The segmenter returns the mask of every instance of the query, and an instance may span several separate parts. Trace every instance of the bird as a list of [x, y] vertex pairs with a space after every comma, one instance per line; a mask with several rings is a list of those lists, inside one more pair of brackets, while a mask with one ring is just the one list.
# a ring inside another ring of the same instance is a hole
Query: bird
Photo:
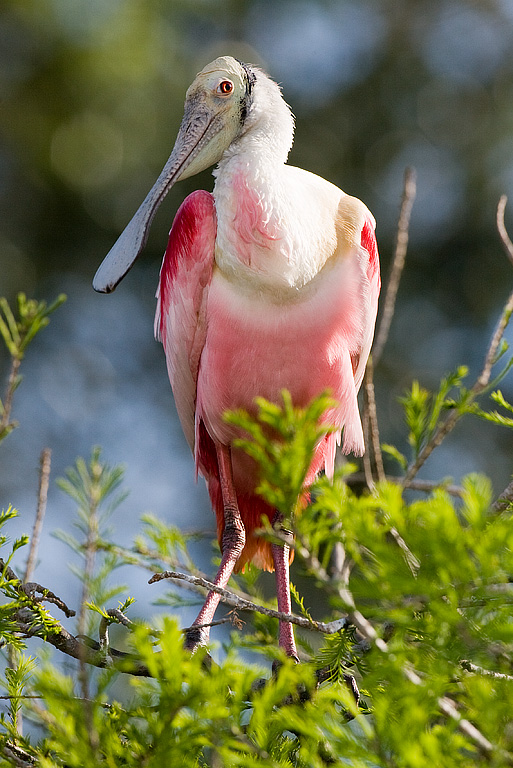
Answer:
[[[364, 203], [315, 174], [286, 163], [294, 138], [294, 117], [278, 85], [262, 69], [223, 55], [201, 69], [187, 91], [183, 117], [173, 149], [155, 184], [98, 269], [93, 281], [94, 290], [107, 294], [114, 289], [143, 250], [155, 212], [172, 185], [215, 165], [213, 191], [197, 190], [188, 195], [175, 215], [161, 268], [154, 331], [163, 344], [169, 376], [181, 425], [194, 457], [196, 473], [204, 477], [216, 517], [221, 559], [214, 586], [225, 589], [230, 577], [250, 563], [275, 573], [278, 611], [291, 614], [289, 567], [293, 554], [292, 541], [285, 536], [277, 544], [255, 534], [265, 516], [276, 529], [283, 523], [279, 515], [257, 494], [258, 472], [254, 461], [235, 444], [237, 429], [223, 418], [225, 411], [242, 408], [254, 414], [257, 395], [275, 403], [286, 388], [295, 406], [304, 407], [316, 396], [329, 389], [336, 404], [325, 417], [333, 430], [318, 443], [305, 482], [306, 489], [321, 471], [332, 477], [337, 443], [345, 454], [363, 455], [365, 445], [357, 398], [372, 343], [380, 288], [380, 275], [374, 218]], [[209, 643], [209, 629], [221, 596], [211, 590], [193, 625], [185, 633], [185, 647], [192, 652]], [[299, 661], [292, 623], [279, 620], [279, 645], [287, 656]]]

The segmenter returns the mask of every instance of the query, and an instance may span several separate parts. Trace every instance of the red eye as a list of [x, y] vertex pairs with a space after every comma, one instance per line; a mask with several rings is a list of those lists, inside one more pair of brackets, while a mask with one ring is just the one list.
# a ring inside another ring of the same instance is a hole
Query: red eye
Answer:
[[217, 92], [223, 95], [228, 95], [232, 93], [234, 87], [233, 83], [229, 80], [222, 80], [217, 87]]

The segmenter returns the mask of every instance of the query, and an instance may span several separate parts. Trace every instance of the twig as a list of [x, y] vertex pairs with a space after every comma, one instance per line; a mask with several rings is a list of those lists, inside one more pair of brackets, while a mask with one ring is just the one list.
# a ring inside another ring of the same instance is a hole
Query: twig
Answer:
[[21, 768], [27, 768], [36, 765], [37, 760], [19, 747], [11, 742], [6, 742], [2, 748], [2, 752], [5, 757], [11, 764]]
[[[31, 591], [36, 591], [39, 585], [31, 583], [37, 559], [37, 554], [41, 531], [46, 509], [47, 497], [49, 481], [51, 452], [47, 447], [41, 452], [40, 465], [40, 473], [38, 497], [38, 502], [32, 536], [30, 540], [30, 545], [26, 568], [24, 576], [24, 582], [23, 589], [31, 588]], [[19, 654], [11, 645], [9, 651], [9, 657], [8, 661], [11, 668], [16, 668], [18, 664]], [[23, 732], [23, 717], [21, 708], [16, 715], [16, 729], [21, 736]]]
[[[128, 549], [115, 545], [102, 546], [100, 543], [100, 547], [117, 554], [130, 564], [135, 564], [154, 574], [160, 563], [168, 565], [170, 570], [189, 571], [195, 576], [208, 580], [207, 574], [196, 568], [192, 562], [182, 563], [176, 558], [171, 557], [155, 550], [152, 550], [137, 546], [132, 549]], [[251, 602], [253, 597], [238, 586], [231, 589], [232, 593], [250, 602]], [[183, 587], [204, 594], [197, 586], [184, 582]], [[147, 558], [155, 562], [147, 562], [142, 558]], [[216, 535], [212, 532], [212, 536]]]
[[213, 591], [220, 595], [222, 602], [239, 610], [246, 610], [263, 614], [267, 616], [291, 623], [301, 627], [326, 634], [332, 634], [338, 632], [347, 625], [346, 616], [328, 623], [309, 619], [293, 614], [288, 614], [261, 606], [238, 596], [228, 590], [219, 587], [205, 579], [173, 571], [166, 571], [161, 573], [157, 573], [148, 581], [151, 584], [164, 579], [176, 579], [208, 591]]
[[506, 229], [504, 221], [504, 215], [508, 197], [506, 195], [502, 195], [499, 201], [497, 209], [497, 228], [506, 253], [506, 254], [513, 265], [513, 243], [510, 238]]
[[388, 338], [390, 327], [394, 312], [396, 298], [405, 261], [409, 236], [409, 227], [412, 207], [416, 196], [416, 174], [414, 168], [406, 168], [404, 178], [403, 193], [397, 230], [395, 250], [383, 306], [383, 310], [373, 349], [374, 366], [377, 366]]
[[388, 532], [389, 536], [393, 539], [402, 552], [406, 563], [408, 566], [413, 577], [416, 578], [421, 565], [420, 561], [418, 559], [409, 548], [405, 541], [396, 528], [392, 526]]
[[[513, 312], [513, 292], [512, 290], [504, 307], [489, 345], [481, 371], [469, 392], [468, 406], [484, 391], [489, 383], [492, 368], [496, 361], [496, 355], [504, 333]], [[403, 484], [409, 483], [415, 476], [434, 450], [452, 430], [463, 414], [455, 407], [440, 425], [433, 436], [420, 452], [416, 460], [409, 468], [404, 479]], [[505, 196], [500, 199], [497, 211], [497, 223], [502, 242], [513, 265], [510, 250], [510, 241], [504, 225], [504, 218]]]
[[[57, 596], [50, 590], [35, 582], [31, 582], [23, 584], [13, 569], [6, 564], [4, 560], [0, 557], [0, 568], [5, 576], [9, 581], [18, 582], [15, 586], [19, 592], [27, 596], [35, 603], [46, 602], [50, 602], [58, 606], [68, 618], [75, 616], [75, 611], [69, 608], [63, 600]], [[36, 593], [42, 597], [35, 597]]]
[[3, 403], [2, 413], [2, 417], [0, 421], [0, 437], [4, 436], [16, 426], [17, 422], [11, 422], [10, 418], [12, 407], [14, 393], [18, 382], [19, 369], [21, 364], [21, 358], [17, 357], [13, 357], [11, 361], [11, 366], [9, 374], [6, 392]]
[[505, 511], [513, 502], [513, 482], [512, 480], [499, 496], [492, 506], [493, 511], [501, 512]]
[[44, 519], [46, 510], [51, 464], [51, 450], [48, 448], [44, 448], [41, 454], [40, 461], [40, 470], [38, 500], [36, 515], [30, 545], [26, 568], [24, 578], [24, 582], [30, 582], [32, 579], [37, 559], [38, 548]]
[[389, 334], [390, 327], [395, 308], [395, 304], [401, 276], [404, 268], [408, 242], [411, 212], [416, 193], [416, 175], [414, 169], [406, 168], [404, 176], [403, 192], [396, 236], [396, 244], [389, 277], [380, 321], [373, 348], [372, 356], [368, 359], [364, 380], [364, 393], [365, 397], [363, 421], [366, 449], [363, 459], [364, 472], [367, 486], [372, 489], [374, 485], [373, 464], [375, 468], [378, 481], [385, 479], [383, 459], [380, 443], [378, 422], [373, 379], [373, 371], [380, 359]]
[[[60, 608], [67, 618], [75, 617], [76, 612], [68, 607], [64, 601], [49, 590], [35, 582], [29, 582], [20, 585], [19, 589], [27, 595], [35, 603], [48, 602], [53, 604]], [[40, 595], [40, 597], [36, 597], [36, 593]]]
[[[100, 621], [99, 630], [99, 641], [100, 649], [106, 654], [110, 654], [110, 648], [108, 630], [110, 622], [105, 616], [102, 616]], [[108, 617], [113, 618], [119, 623], [128, 628], [133, 627], [133, 622], [119, 609], [108, 609], [106, 612]]]
[[[446, 484], [442, 481], [437, 482], [417, 479], [412, 479], [409, 483], [404, 483], [404, 478], [397, 476], [387, 475], [385, 479], [391, 483], [400, 484], [411, 490], [429, 493], [438, 488], [442, 488], [450, 495], [461, 498], [464, 492], [462, 487], [454, 484]], [[345, 483], [351, 488], [360, 486], [365, 484], [365, 478], [362, 472], [357, 472], [344, 478]], [[513, 486], [511, 492], [513, 495]]]
[[366, 400], [365, 400], [363, 420], [364, 440], [366, 449], [363, 455], [363, 472], [365, 480], [365, 487], [372, 491], [375, 485], [375, 484], [372, 472], [372, 463], [369, 450], [367, 450], [370, 444], [370, 423], [366, 406]]
[[469, 721], [461, 716], [452, 700], [445, 696], [438, 698], [437, 702], [442, 712], [454, 721], [461, 732], [465, 735], [485, 754], [489, 754], [498, 753], [507, 765], [513, 765], [513, 755], [510, 753], [496, 747]]
[[[42, 589], [39, 584], [31, 582], [36, 565], [38, 548], [46, 509], [51, 461], [51, 451], [48, 447], [41, 452], [38, 498], [36, 513], [24, 577], [24, 583], [21, 587], [26, 594], [30, 594], [35, 603], [44, 600], [55, 603], [69, 616], [69, 610], [63, 602], [52, 593]], [[23, 717], [21, 708], [16, 715], [17, 721], [16, 725], [19, 735], [23, 733]], [[8, 658], [13, 667], [17, 665], [17, 652], [12, 648]], [[40, 598], [34, 598], [34, 592], [38, 592], [43, 596]]]
[[369, 442], [372, 447], [372, 453], [376, 470], [377, 478], [380, 483], [385, 479], [385, 475], [382, 452], [381, 450], [377, 412], [373, 376], [374, 367], [373, 356], [370, 356], [366, 368], [364, 379], [365, 407], [365, 420], [368, 427], [367, 433], [369, 437]]
[[486, 669], [480, 666], [476, 665], [468, 660], [461, 660], [460, 664], [465, 670], [487, 677], [491, 677], [498, 680], [503, 680], [513, 682], [513, 676], [503, 673], [501, 673]]

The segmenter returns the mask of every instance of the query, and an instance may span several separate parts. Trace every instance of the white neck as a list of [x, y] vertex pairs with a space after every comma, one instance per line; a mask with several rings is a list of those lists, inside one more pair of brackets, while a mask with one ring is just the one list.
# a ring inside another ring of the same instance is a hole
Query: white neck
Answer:
[[219, 164], [220, 169], [225, 161], [235, 156], [251, 154], [254, 162], [255, 154], [259, 155], [262, 161], [269, 165], [275, 165], [285, 163], [293, 142], [294, 128], [294, 118], [288, 106], [282, 96], [279, 86], [259, 70], [256, 70], [256, 81], [253, 87], [253, 98], [240, 135], [236, 138], [225, 152]]

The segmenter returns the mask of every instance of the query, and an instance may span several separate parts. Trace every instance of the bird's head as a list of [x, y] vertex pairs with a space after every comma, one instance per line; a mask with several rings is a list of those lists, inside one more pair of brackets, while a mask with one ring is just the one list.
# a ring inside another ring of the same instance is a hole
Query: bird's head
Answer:
[[220, 57], [208, 65], [198, 74], [186, 93], [183, 118], [171, 157], [182, 164], [182, 170], [174, 180], [178, 181], [191, 176], [219, 162], [226, 150], [241, 133], [253, 100], [256, 75], [252, 69], [231, 57]]
[[[96, 291], [110, 293], [126, 274], [145, 245], [151, 222], [159, 205], [174, 183], [194, 175], [219, 162], [227, 150], [251, 132], [276, 145], [284, 162], [292, 141], [293, 119], [277, 85], [262, 72], [225, 55], [210, 63], [199, 73], [187, 91], [183, 117], [173, 150], [159, 177], [142, 204], [98, 269], [93, 282]], [[282, 127], [276, 130], [280, 122]]]

